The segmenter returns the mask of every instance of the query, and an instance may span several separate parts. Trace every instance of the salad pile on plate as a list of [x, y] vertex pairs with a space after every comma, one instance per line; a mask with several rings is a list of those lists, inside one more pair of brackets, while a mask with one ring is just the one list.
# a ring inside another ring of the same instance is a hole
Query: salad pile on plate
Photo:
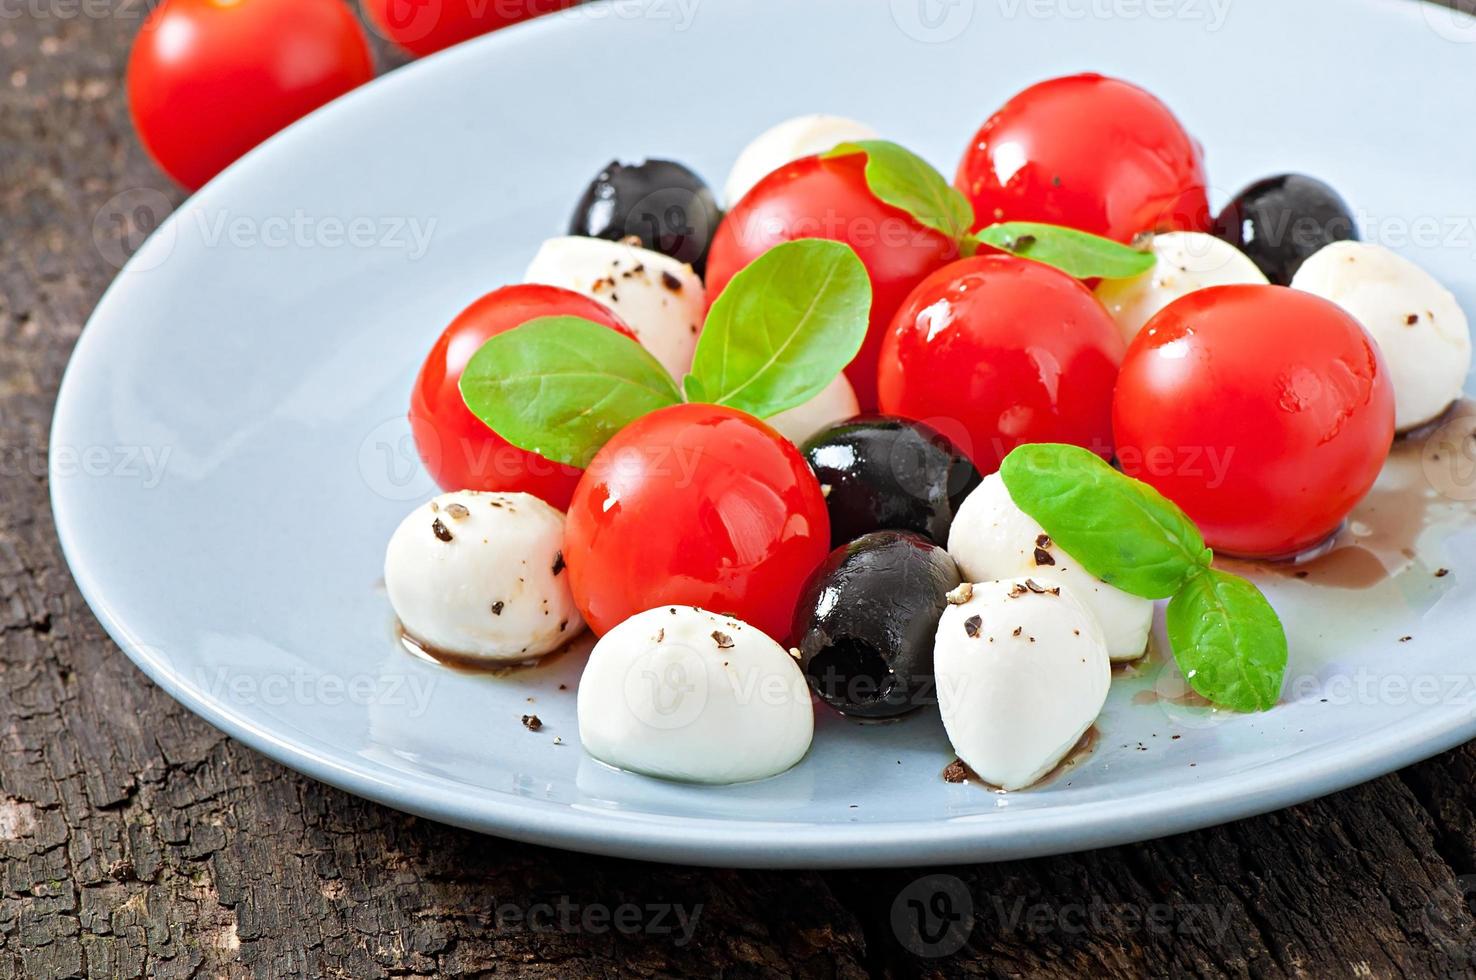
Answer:
[[1212, 216], [1200, 147], [1161, 101], [1125, 81], [1085, 74], [1039, 83], [1011, 99], [970, 140], [953, 185], [917, 156], [850, 119], [807, 115], [760, 135], [733, 164], [722, 211], [717, 196], [691, 169], [667, 160], [608, 165], [578, 200], [568, 235], [542, 244], [524, 279], [479, 298], [447, 327], [422, 365], [409, 418], [425, 465], [447, 492], [410, 513], [390, 540], [384, 581], [406, 638], [431, 655], [495, 665], [526, 663], [558, 650], [587, 627], [598, 635], [578, 689], [579, 737], [592, 757], [622, 769], [689, 782], [735, 782], [779, 774], [805, 757], [818, 705], [856, 719], [889, 719], [935, 703], [961, 764], [1000, 789], [1028, 787], [1056, 767], [1097, 720], [1116, 663], [1143, 657], [1159, 600], [1176, 663], [1196, 693], [1227, 710], [1266, 711], [1280, 699], [1288, 642], [1275, 612], [1254, 585], [1211, 564], [1215, 553], [1265, 560], [1292, 558], [1326, 542], [1372, 485], [1397, 435], [1433, 421], [1458, 397], [1472, 357], [1468, 323], [1452, 296], [1422, 270], [1379, 246], [1359, 242], [1350, 209], [1326, 183], [1296, 174], [1257, 181]]

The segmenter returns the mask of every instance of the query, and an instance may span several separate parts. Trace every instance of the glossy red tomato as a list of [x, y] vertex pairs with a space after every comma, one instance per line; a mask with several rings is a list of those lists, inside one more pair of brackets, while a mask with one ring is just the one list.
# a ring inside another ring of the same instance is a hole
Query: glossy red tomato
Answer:
[[340, 0], [164, 0], [148, 17], [135, 40], [128, 63], [127, 87], [130, 109], [140, 139], [160, 167], [186, 188], [196, 189], [251, 148], [314, 109], [368, 81], [374, 72], [364, 32], [348, 6]]
[[926, 422], [943, 431], [968, 453], [981, 473], [992, 473], [1011, 449], [1028, 442], [1064, 442], [1084, 446], [1108, 458], [1111, 454], [1111, 399], [1125, 344], [1108, 313], [1083, 284], [1062, 271], [1037, 262], [1003, 255], [986, 255], [953, 262], [921, 282], [898, 311], [882, 345], [879, 369], [881, 411]]
[[1335, 305], [1311, 294], [1277, 286], [1218, 286], [1191, 293], [1165, 308], [1134, 338], [1123, 365], [1114, 400], [1114, 425], [1122, 470], [1153, 485], [1195, 520], [1211, 548], [1246, 557], [1283, 557], [1312, 548], [1334, 532], [1376, 480], [1395, 434], [1392, 384], [1377, 346], [1353, 318]]
[[704, 404], [685, 404], [659, 410], [627, 426], [594, 457], [569, 507], [564, 550], [575, 602], [594, 632], [602, 634], [634, 614], [666, 604], [694, 605], [740, 618], [783, 643], [803, 583], [829, 552], [829, 521], [820, 485], [798, 450], [768, 425], [734, 409]]
[[905, 212], [882, 203], [871, 194], [864, 177], [866, 158], [860, 154], [833, 159], [805, 158], [780, 168], [755, 186], [723, 219], [712, 243], [707, 266], [708, 297], [715, 299], [735, 274], [774, 245], [798, 239], [821, 238], [844, 242], [853, 248], [870, 274], [873, 291], [870, 330], [865, 344], [846, 371], [863, 411], [876, 409], [876, 361], [882, 335], [901, 301], [926, 275], [958, 255], [954, 241], [917, 223]]
[[524, 284], [505, 287], [481, 297], [455, 318], [438, 339], [425, 360], [413, 390], [409, 418], [419, 454], [429, 473], [443, 489], [528, 492], [561, 509], [566, 508], [583, 471], [512, 446], [469, 411], [459, 389], [462, 373], [471, 358], [489, 338], [542, 316], [579, 316], [610, 327], [634, 339], [634, 334], [615, 314], [593, 299], [554, 286]]
[[1073, 227], [1124, 242], [1145, 231], [1206, 230], [1210, 219], [1201, 149], [1162, 102], [1137, 86], [1095, 74], [1082, 74], [1038, 83], [1015, 96], [981, 127], [960, 163], [955, 184], [973, 203], [978, 227], [1002, 221], [1038, 221]]
[[361, 0], [362, 6], [372, 25], [379, 33], [416, 55], [423, 56], [502, 27], [571, 6], [577, 0]]

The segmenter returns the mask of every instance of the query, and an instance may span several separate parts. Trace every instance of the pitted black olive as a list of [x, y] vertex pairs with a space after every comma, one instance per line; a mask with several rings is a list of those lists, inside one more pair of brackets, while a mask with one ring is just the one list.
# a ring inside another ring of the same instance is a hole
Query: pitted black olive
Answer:
[[699, 274], [703, 274], [707, 253], [721, 216], [714, 193], [698, 175], [681, 164], [664, 160], [648, 160], [633, 164], [611, 162], [593, 180], [581, 198], [570, 221], [569, 234], [617, 241], [635, 235], [644, 247], [692, 265]]
[[1303, 175], [1287, 174], [1260, 180], [1240, 192], [1214, 220], [1214, 235], [1242, 250], [1274, 284], [1288, 285], [1303, 261], [1325, 246], [1337, 241], [1359, 239], [1356, 222], [1346, 203], [1336, 191], [1317, 179]]
[[982, 481], [979, 473], [966, 456], [944, 435], [920, 422], [885, 416], [863, 416], [832, 426], [809, 440], [802, 450], [826, 492], [834, 548], [872, 531], [886, 529], [915, 531], [945, 546], [954, 515], [968, 494]]
[[933, 648], [938, 622], [947, 605], [946, 594], [960, 584], [959, 570], [947, 552], [922, 536], [908, 532], [880, 531], [864, 536], [837, 550], [809, 577], [797, 607], [792, 633], [797, 639], [802, 668], [817, 695], [844, 714], [867, 719], [899, 716], [933, 700]]

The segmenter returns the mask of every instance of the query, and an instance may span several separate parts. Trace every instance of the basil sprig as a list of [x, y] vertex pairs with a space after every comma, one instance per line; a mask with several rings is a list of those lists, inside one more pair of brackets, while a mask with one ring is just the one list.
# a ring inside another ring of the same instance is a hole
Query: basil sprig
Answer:
[[628, 423], [652, 411], [681, 402], [680, 389], [655, 357], [626, 335], [575, 315], [537, 318], [487, 340], [470, 360], [459, 383], [463, 398], [470, 411], [511, 444], [557, 462], [585, 467], [599, 447]]
[[869, 325], [871, 286], [865, 268], [849, 246], [834, 241], [805, 239], [776, 246], [734, 277], [710, 310], [696, 349], [692, 369], [681, 388], [652, 355], [628, 336], [573, 315], [538, 318], [489, 339], [469, 361], [459, 386], [469, 411], [513, 445], [560, 463], [583, 467], [616, 432], [647, 413], [683, 401], [683, 387], [689, 400], [729, 406], [765, 418], [803, 403], [827, 387], [860, 349]]
[[1054, 542], [1092, 575], [1128, 593], [1149, 599], [1170, 599], [1165, 619], [1175, 658], [1192, 689], [1214, 703], [1242, 711], [1265, 710], [1277, 703], [1287, 662], [1287, 640], [1278, 616], [1260, 591], [1251, 582], [1211, 567], [1213, 554], [1188, 516], [1154, 489], [1115, 470], [1094, 453], [1079, 447], [1054, 444], [1035, 444], [1017, 447], [1004, 459], [999, 472], [1014, 503], [1039, 524]]
[[799, 405], [820, 393], [857, 354], [866, 336], [871, 300], [871, 282], [864, 265], [849, 246], [828, 240], [803, 240], [776, 245], [738, 273], [713, 303], [699, 338], [692, 367], [682, 384], [689, 399], [738, 408], [763, 419]]
[[956, 240], [963, 240], [975, 219], [969, 201], [925, 160], [897, 144], [881, 140], [865, 140], [843, 143], [826, 153], [824, 157], [839, 157], [861, 153], [866, 155], [865, 175], [869, 189], [878, 200], [908, 213], [919, 223]]
[[1079, 279], [1101, 278], [1105, 279], [1134, 277], [1152, 269], [1157, 260], [1153, 254], [1098, 236], [1070, 228], [1034, 222], [1006, 222], [988, 226], [973, 235], [975, 241], [1015, 255], [1052, 265]]
[[844, 142], [822, 155], [827, 158], [866, 154], [865, 177], [871, 193], [881, 202], [904, 211], [917, 222], [954, 240], [961, 255], [972, 255], [982, 245], [1059, 268], [1078, 279], [1132, 278], [1152, 268], [1156, 260], [1150, 253], [1076, 229], [1035, 222], [1011, 222], [992, 224], [970, 235], [976, 217], [968, 199], [922, 158], [895, 143], [879, 140]]
[[1246, 579], [1212, 568], [1192, 577], [1170, 601], [1166, 613], [1167, 628], [1177, 663], [1191, 687], [1209, 700], [1242, 711], [1266, 710], [1277, 704], [1288, 657], [1287, 637], [1275, 612], [1258, 588]]
[[1128, 593], [1148, 599], [1165, 599], [1175, 594], [1187, 580], [1209, 565], [1212, 555], [1195, 525], [1182, 511], [1148, 485], [1117, 472], [1093, 452], [1074, 445], [1031, 444], [1016, 448], [1004, 460], [999, 471], [1014, 502], [1045, 529], [1046, 533], [1092, 575]]

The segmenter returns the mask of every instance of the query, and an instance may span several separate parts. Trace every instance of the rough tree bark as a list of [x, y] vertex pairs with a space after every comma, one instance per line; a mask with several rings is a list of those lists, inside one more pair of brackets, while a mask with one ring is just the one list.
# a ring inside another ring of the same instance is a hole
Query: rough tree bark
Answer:
[[[94, 240], [93, 218], [120, 190], [150, 187], [181, 197], [149, 164], [132, 137], [120, 83], [128, 42], [148, 4], [118, 0], [103, 17], [84, 4], [13, 4], [0, 11], [0, 647], [0, 976], [331, 976], [764, 976], [1088, 975], [1383, 976], [1472, 973], [1476, 938], [1465, 892], [1476, 882], [1476, 749], [1468, 747], [1328, 799], [1223, 828], [1078, 856], [936, 871], [960, 878], [975, 903], [973, 935], [957, 955], [930, 960], [909, 953], [893, 928], [892, 900], [925, 871], [834, 873], [726, 872], [643, 865], [545, 850], [446, 828], [356, 799], [290, 772], [222, 736], [151, 685], [104, 636], [75, 590], [53, 536], [45, 475], [46, 432], [61, 371], [88, 314], [115, 271]], [[580, 906], [665, 903], [702, 908], [690, 943], [671, 935], [529, 929], [497, 916], [497, 905], [560, 901]]]

